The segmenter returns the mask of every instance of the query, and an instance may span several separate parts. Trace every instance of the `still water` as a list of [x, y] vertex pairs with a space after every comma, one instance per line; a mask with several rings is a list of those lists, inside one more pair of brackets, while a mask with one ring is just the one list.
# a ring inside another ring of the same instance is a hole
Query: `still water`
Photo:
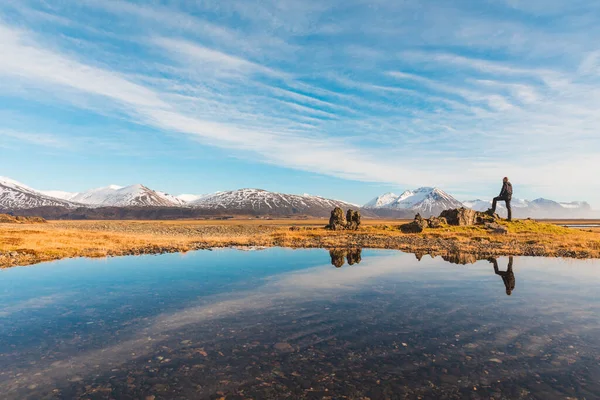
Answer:
[[506, 399], [600, 398], [600, 262], [520, 257], [478, 261], [466, 266], [449, 262], [474, 261], [458, 257], [449, 259], [421, 257], [393, 251], [331, 252], [323, 250], [293, 250], [276, 248], [260, 251], [219, 250], [157, 256], [127, 257], [98, 260], [76, 259], [0, 271], [0, 398], [5, 399], [269, 399], [336, 399], [437, 398]]

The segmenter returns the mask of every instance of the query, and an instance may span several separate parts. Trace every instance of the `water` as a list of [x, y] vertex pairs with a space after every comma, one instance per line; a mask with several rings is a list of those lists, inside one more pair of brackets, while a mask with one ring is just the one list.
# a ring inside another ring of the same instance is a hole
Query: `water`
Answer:
[[[321, 250], [275, 249], [260, 251], [219, 250], [157, 256], [127, 257], [99, 260], [77, 259], [0, 271], [0, 397], [4, 399], [83, 398], [87, 399], [286, 398], [333, 399], [436, 398], [511, 399], [600, 398], [600, 262], [515, 257], [508, 273], [509, 258], [497, 259], [498, 275], [492, 259], [465, 266], [426, 256], [419, 261], [414, 255], [392, 251], [332, 252]], [[452, 262], [471, 261], [468, 257], [452, 257]]]

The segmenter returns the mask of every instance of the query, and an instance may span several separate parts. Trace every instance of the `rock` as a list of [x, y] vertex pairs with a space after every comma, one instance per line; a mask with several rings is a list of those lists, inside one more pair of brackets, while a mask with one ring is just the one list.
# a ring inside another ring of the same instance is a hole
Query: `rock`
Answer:
[[362, 259], [361, 256], [362, 249], [350, 249], [352, 250], [348, 250], [346, 257], [349, 265], [352, 265], [360, 263]]
[[490, 208], [485, 212], [477, 212], [476, 215], [476, 223], [479, 224], [484, 224], [488, 222], [492, 223], [496, 221], [500, 220], [500, 218], [497, 214], [492, 212]]
[[345, 215], [343, 210], [339, 207], [336, 207], [332, 210], [330, 218], [329, 223], [326, 227], [326, 229], [335, 230], [342, 230], [346, 229], [347, 223]]
[[493, 223], [501, 219], [496, 213], [492, 213], [491, 210], [484, 212], [479, 212], [468, 208], [464, 208], [445, 210], [440, 214], [440, 218], [445, 218], [449, 225], [461, 226], [480, 225], [487, 223]]
[[285, 342], [279, 342], [274, 345], [275, 350], [283, 352], [293, 352], [294, 350], [294, 349], [289, 343]]
[[443, 227], [443, 226], [448, 224], [446, 218], [442, 217], [433, 217], [433, 216], [426, 220], [429, 228], [433, 228], [434, 229]]
[[508, 229], [507, 227], [494, 222], [486, 222], [484, 226], [486, 226], [484, 227], [492, 232], [490, 233], [501, 234], [508, 234]]
[[477, 212], [471, 209], [462, 207], [457, 209], [444, 210], [439, 216], [445, 218], [449, 225], [462, 226], [467, 226], [475, 224], [476, 220], [476, 216]]
[[331, 259], [331, 264], [335, 266], [337, 268], [339, 268], [343, 266], [345, 262], [346, 251], [342, 249], [332, 249], [329, 251]]
[[358, 230], [359, 227], [361, 223], [361, 215], [359, 211], [355, 211], [351, 209], [350, 208], [347, 212], [346, 217], [346, 221], [347, 223], [346, 228], [352, 230]]
[[419, 215], [421, 214], [417, 214], [413, 222], [406, 224], [400, 226], [401, 231], [404, 233], [419, 233], [423, 232], [424, 229], [428, 227], [428, 222]]

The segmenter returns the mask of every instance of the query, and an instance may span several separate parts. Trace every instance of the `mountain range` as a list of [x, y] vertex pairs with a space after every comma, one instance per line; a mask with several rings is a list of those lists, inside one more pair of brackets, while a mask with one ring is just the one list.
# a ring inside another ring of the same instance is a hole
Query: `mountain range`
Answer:
[[[401, 218], [412, 218], [417, 212], [425, 217], [436, 215], [449, 208], [469, 207], [479, 211], [484, 211], [491, 207], [491, 201], [481, 200], [460, 201], [439, 188], [425, 187], [405, 191], [401, 194], [386, 193], [371, 200], [363, 206], [318, 196], [285, 194], [258, 189], [243, 189], [198, 195], [186, 194], [176, 196], [137, 184], [123, 187], [114, 185], [76, 193], [57, 190], [47, 191], [37, 190], [9, 178], [0, 177], [0, 211], [57, 218], [192, 218], [203, 216], [235, 215], [278, 216], [305, 216], [326, 217], [334, 207], [360, 209], [366, 217]], [[518, 218], [590, 218], [594, 215], [589, 204], [585, 202], [561, 203], [546, 199], [527, 200], [513, 199], [513, 215]], [[501, 215], [506, 213], [503, 203], [498, 203], [498, 211]]]
[[463, 204], [447, 193], [438, 188], [422, 187], [415, 190], [408, 190], [399, 195], [392, 193], [387, 193], [377, 197], [365, 204], [364, 208], [368, 209], [383, 217], [392, 217], [395, 215], [399, 217], [414, 216], [415, 212], [424, 216], [439, 215], [443, 210], [463, 207]]
[[[318, 196], [285, 194], [256, 189], [245, 189], [221, 192], [205, 195], [185, 195], [175, 196], [151, 189], [143, 185], [139, 184], [122, 187], [113, 185], [77, 193], [61, 191], [39, 191], [8, 178], [0, 177], [0, 211], [27, 214], [37, 213], [52, 218], [100, 218], [107, 216], [118, 218], [157, 218], [166, 217], [179, 218], [235, 214], [284, 216], [297, 215], [327, 217], [334, 207], [359, 209], [360, 206], [342, 201], [323, 198]], [[143, 209], [149, 210], [144, 214]]]

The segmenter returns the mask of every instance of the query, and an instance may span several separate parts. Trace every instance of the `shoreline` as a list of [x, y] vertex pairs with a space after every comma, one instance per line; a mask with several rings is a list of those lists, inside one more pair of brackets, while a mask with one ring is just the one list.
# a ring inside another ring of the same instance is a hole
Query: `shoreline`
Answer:
[[30, 265], [67, 258], [87, 257], [92, 258], [173, 253], [216, 248], [280, 247], [291, 248], [354, 249], [386, 249], [397, 250], [417, 255], [450, 256], [459, 254], [478, 259], [503, 256], [532, 256], [588, 259], [600, 257], [600, 231], [566, 228], [556, 225], [528, 220], [522, 220], [511, 223], [502, 222], [509, 230], [509, 234], [493, 234], [478, 226], [448, 227], [427, 230], [418, 234], [405, 234], [398, 229], [402, 221], [370, 221], [357, 231], [330, 231], [323, 229], [323, 220], [273, 221], [257, 221], [235, 220], [226, 222], [216, 221], [54, 221], [44, 224], [30, 224], [24, 225], [0, 224], [0, 268]]

